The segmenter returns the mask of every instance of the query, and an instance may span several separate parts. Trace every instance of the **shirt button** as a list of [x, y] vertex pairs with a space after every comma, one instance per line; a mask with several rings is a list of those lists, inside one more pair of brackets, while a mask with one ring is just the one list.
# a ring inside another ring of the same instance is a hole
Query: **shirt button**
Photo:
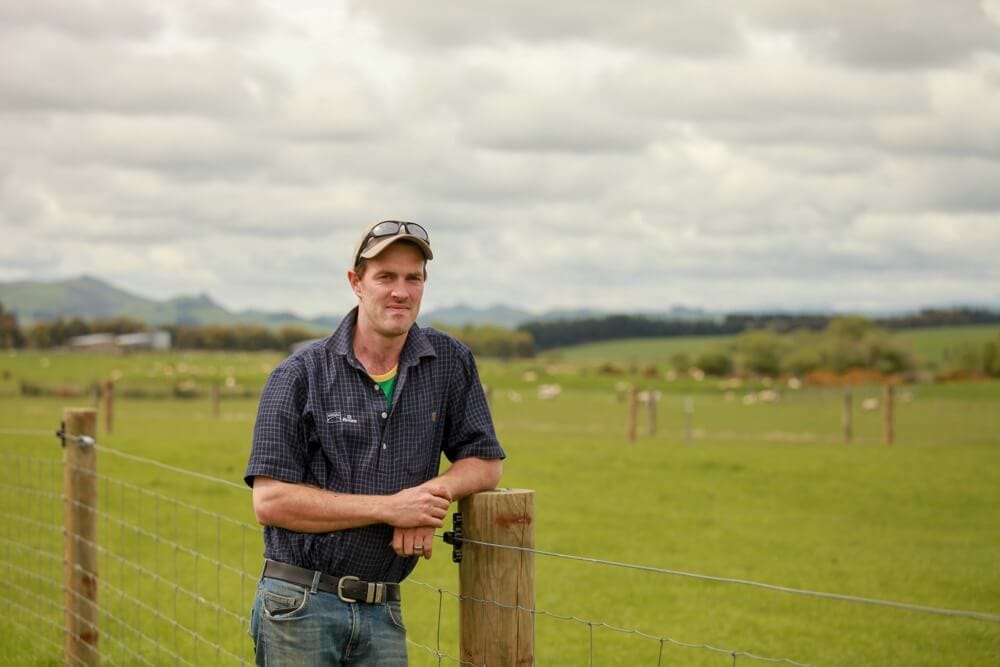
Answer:
[[381, 416], [383, 419], [387, 418], [387, 412], [383, 411], [381, 414]]
[[374, 390], [377, 391], [379, 390], [379, 386], [380, 385], [376, 384], [374, 385], [373, 386]]
[[386, 443], [382, 443], [382, 448], [384, 451], [387, 447], [387, 445]]

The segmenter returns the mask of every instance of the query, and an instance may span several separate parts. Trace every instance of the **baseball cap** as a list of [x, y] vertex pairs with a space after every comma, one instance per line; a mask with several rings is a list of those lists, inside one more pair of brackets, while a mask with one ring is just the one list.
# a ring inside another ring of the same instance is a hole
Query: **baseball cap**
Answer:
[[383, 220], [369, 225], [363, 230], [354, 247], [353, 257], [355, 266], [361, 258], [370, 259], [375, 257], [393, 243], [405, 240], [413, 243], [419, 247], [427, 260], [433, 259], [428, 232], [421, 225], [412, 222], [391, 220]]

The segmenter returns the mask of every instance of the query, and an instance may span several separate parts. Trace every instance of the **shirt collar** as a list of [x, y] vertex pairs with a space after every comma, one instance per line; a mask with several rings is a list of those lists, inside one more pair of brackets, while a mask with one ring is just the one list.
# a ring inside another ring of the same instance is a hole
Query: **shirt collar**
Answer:
[[[353, 338], [358, 316], [358, 307], [356, 306], [346, 315], [332, 335], [328, 338], [326, 346], [333, 354], [346, 357], [352, 365], [360, 366], [353, 352]], [[430, 342], [417, 324], [413, 323], [407, 334], [407, 337], [400, 355], [399, 367], [417, 365], [422, 357], [437, 357], [436, 352]]]

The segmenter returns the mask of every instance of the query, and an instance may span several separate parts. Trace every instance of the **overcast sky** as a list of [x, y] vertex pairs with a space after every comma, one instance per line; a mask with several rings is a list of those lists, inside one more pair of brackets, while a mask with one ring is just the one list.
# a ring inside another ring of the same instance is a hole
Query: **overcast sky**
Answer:
[[91, 274], [155, 299], [205, 291], [228, 308], [288, 309], [306, 315], [341, 312], [353, 303], [344, 276], [359, 229], [372, 220], [401, 217], [426, 225], [435, 251], [423, 308], [504, 303], [537, 311], [557, 307], [660, 310], [680, 305], [720, 310], [755, 308], [907, 309], [930, 304], [1000, 303], [1000, 0], [854, 0], [469, 2], [242, 0], [0, 0], [0, 280], [52, 279]]

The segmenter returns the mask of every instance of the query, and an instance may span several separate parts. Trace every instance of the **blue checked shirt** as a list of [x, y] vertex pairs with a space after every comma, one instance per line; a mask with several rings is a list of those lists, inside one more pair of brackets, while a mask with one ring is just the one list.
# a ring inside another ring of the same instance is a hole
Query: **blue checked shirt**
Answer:
[[[399, 359], [399, 371], [391, 408], [387, 410], [385, 396], [354, 356], [352, 342], [358, 309], [349, 313], [330, 337], [301, 349], [281, 363], [270, 375], [260, 401], [245, 482], [252, 487], [255, 475], [351, 494], [387, 495], [421, 484], [437, 475], [442, 451], [451, 462], [468, 457], [499, 459], [506, 457], [498, 441], [471, 351], [452, 337], [430, 328], [411, 327]], [[399, 558], [390, 547], [393, 528], [383, 523], [369, 526], [321, 534], [300, 533], [273, 526], [264, 527], [265, 557], [338, 576], [356, 576], [366, 581], [401, 582], [416, 565], [416, 557]]]

